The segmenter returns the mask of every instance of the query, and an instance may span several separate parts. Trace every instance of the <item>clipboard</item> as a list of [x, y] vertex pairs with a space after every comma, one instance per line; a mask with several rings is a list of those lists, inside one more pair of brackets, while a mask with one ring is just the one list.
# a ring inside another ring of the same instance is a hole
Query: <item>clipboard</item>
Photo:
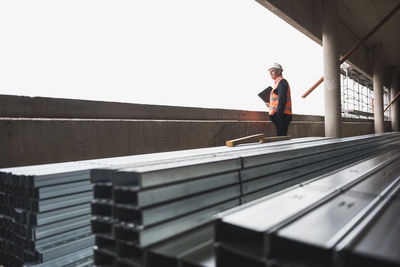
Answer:
[[269, 86], [268, 87], [258, 94], [258, 95], [265, 103], [269, 103], [270, 101], [270, 94], [272, 90], [272, 88], [273, 87]]

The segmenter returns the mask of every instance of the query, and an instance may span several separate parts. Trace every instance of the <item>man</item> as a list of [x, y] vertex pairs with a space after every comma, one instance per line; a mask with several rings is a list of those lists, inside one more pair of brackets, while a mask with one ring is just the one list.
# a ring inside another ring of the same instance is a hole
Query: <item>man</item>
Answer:
[[270, 95], [270, 100], [269, 105], [267, 102], [267, 107], [269, 107], [269, 115], [271, 120], [274, 124], [276, 128], [277, 136], [287, 136], [288, 127], [292, 119], [292, 109], [291, 100], [290, 87], [287, 81], [282, 76], [283, 70], [281, 64], [273, 63], [268, 69], [269, 74], [270, 73], [271, 77], [274, 81], [274, 85]]

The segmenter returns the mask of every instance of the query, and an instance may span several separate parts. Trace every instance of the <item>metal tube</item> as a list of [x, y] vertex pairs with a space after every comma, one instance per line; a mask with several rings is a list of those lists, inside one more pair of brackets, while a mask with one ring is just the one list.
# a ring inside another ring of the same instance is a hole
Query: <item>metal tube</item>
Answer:
[[386, 112], [389, 107], [396, 101], [400, 94], [400, 92], [398, 92], [391, 101], [385, 109], [384, 112]]

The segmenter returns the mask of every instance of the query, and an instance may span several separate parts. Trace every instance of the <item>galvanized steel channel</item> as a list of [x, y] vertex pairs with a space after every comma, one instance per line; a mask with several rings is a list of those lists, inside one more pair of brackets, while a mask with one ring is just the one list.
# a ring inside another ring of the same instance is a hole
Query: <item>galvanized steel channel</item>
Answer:
[[[215, 205], [222, 200], [218, 194], [224, 188], [235, 188], [235, 183], [240, 187], [239, 195], [225, 195], [237, 200], [226, 202], [234, 206], [311, 179], [381, 153], [400, 142], [400, 134], [385, 134], [335, 139], [322, 139], [285, 142], [271, 146], [253, 145], [243, 146], [236, 150], [222, 150], [205, 155], [183, 153], [185, 157], [180, 158], [162, 159], [161, 163], [155, 161], [126, 164], [122, 169], [116, 168], [99, 169], [93, 170], [91, 179], [95, 184], [95, 194], [100, 197], [93, 202], [95, 216], [92, 221], [93, 230], [98, 239], [96, 241], [95, 264], [122, 264], [129, 266], [214, 266], [215, 257], [210, 241], [196, 243], [196, 238], [186, 250], [168, 252], [157, 249], [159, 244], [174, 246], [177, 236], [188, 239], [202, 224], [213, 221], [212, 217]], [[321, 187], [310, 192], [320, 191], [319, 199], [332, 189]], [[205, 216], [210, 216], [210, 220], [205, 220]], [[134, 251], [130, 256], [126, 251]], [[208, 209], [202, 205], [211, 205]], [[308, 203], [313, 203], [314, 197]], [[216, 183], [206, 183], [212, 181]]]
[[[220, 214], [216, 225], [217, 266], [231, 266], [233, 261], [252, 266], [267, 266], [276, 262], [285, 262], [289, 265], [311, 266], [393, 266], [400, 264], [397, 241], [400, 237], [400, 231], [394, 230], [388, 235], [382, 225], [390, 226], [388, 220], [398, 220], [398, 196], [400, 192], [400, 147], [396, 145], [386, 152], [354, 165], [304, 183], [300, 185], [274, 194]], [[387, 244], [383, 249], [381, 244]], [[382, 233], [379, 238], [377, 232]]]
[[[218, 221], [217, 234], [220, 243], [214, 252], [212, 241], [214, 215], [228, 209], [234, 208], [229, 214], [253, 206], [256, 201], [239, 207], [239, 205], [278, 191], [288, 198], [268, 204], [277, 222], [267, 227], [277, 240], [289, 240], [294, 232], [285, 226], [294, 220], [293, 212], [305, 216], [330, 199], [332, 205], [352, 200], [360, 204], [360, 220], [381, 203], [389, 192], [380, 191], [395, 183], [391, 177], [399, 170], [389, 158], [394, 158], [397, 152], [387, 151], [400, 142], [400, 135], [395, 133], [337, 139], [323, 138], [301, 138], [273, 143], [242, 145], [234, 148], [220, 147], [114, 158], [3, 169], [0, 173], [0, 257], [5, 259], [5, 263], [30, 266], [86, 266], [91, 264], [130, 266], [214, 266], [216, 257], [222, 260], [225, 256], [257, 266], [265, 266], [274, 262], [269, 257], [274, 249], [264, 245], [265, 230], [254, 231], [231, 223]], [[236, 241], [222, 240], [223, 231], [249, 241], [250, 248], [238, 246]], [[366, 172], [372, 161], [386, 171], [373, 173]], [[354, 166], [359, 166], [364, 174], [350, 180], [345, 179], [348, 175], [354, 176]], [[281, 204], [290, 202], [291, 198], [298, 199], [297, 205], [292, 209]], [[368, 160], [348, 168], [342, 168], [364, 159]], [[355, 246], [345, 248], [356, 256]], [[325, 216], [309, 215], [312, 221]], [[335, 235], [340, 239], [349, 231], [345, 231]], [[300, 183], [293, 191], [284, 189]], [[379, 181], [365, 177], [382, 176]], [[315, 180], [319, 176], [330, 172], [328, 176]], [[258, 216], [258, 221], [263, 220], [264, 216]], [[93, 243], [98, 247], [93, 252]], [[349, 191], [342, 195], [343, 190]]]

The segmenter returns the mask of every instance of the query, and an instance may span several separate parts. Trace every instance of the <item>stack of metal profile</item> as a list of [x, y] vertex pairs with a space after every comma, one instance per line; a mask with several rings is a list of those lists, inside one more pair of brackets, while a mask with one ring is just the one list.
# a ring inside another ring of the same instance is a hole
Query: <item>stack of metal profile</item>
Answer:
[[90, 224], [91, 210], [90, 204], [93, 197], [93, 186], [90, 181], [90, 174], [87, 164], [68, 163], [43, 165], [2, 169], [0, 179], [1, 215], [0, 219], [1, 237], [0, 263], [6, 266], [62, 266], [77, 262], [89, 264], [93, 261], [92, 257], [93, 253], [94, 237], [91, 232]]
[[[90, 220], [91, 214], [91, 202], [93, 198], [93, 185], [90, 181], [90, 169], [97, 168], [109, 168], [114, 165], [123, 165], [127, 162], [131, 162], [131, 156], [62, 163], [0, 169], [0, 265], [11, 266], [68, 266], [75, 263], [85, 265], [91, 264], [93, 260], [93, 253], [94, 237], [91, 232]], [[149, 161], [149, 155], [134, 156], [135, 161]], [[169, 152], [158, 155], [158, 158], [169, 157], [175, 152]]]
[[[141, 266], [145, 264], [152, 266], [160, 266], [157, 251], [165, 251], [172, 262], [177, 262], [173, 253], [191, 247], [197, 247], [203, 244], [212, 242], [211, 226], [209, 224], [216, 213], [239, 205], [241, 194], [240, 176], [241, 162], [240, 153], [254, 149], [263, 148], [271, 148], [321, 140], [323, 138], [302, 138], [297, 140], [285, 141], [272, 144], [244, 146], [232, 149], [225, 147], [189, 150], [168, 154], [155, 154], [154, 159], [148, 158], [148, 161], [142, 161], [140, 157], [130, 163], [105, 169], [92, 170], [92, 179], [95, 185], [94, 190], [95, 198], [92, 205], [92, 229], [96, 236], [95, 262], [99, 265], [122, 264], [133, 266]], [[197, 241], [194, 237], [198, 230], [203, 233]], [[183, 242], [185, 246], [175, 245]], [[155, 252], [147, 255], [149, 251]], [[203, 230], [204, 225], [209, 225]]]
[[92, 205], [92, 229], [96, 237], [95, 263], [99, 265], [120, 264], [124, 266], [213, 266], [214, 259], [212, 245], [213, 239], [188, 241], [188, 237], [203, 229], [204, 225], [212, 224], [213, 216], [222, 210], [228, 209], [338, 169], [368, 157], [382, 152], [400, 141], [400, 134], [382, 134], [336, 139], [314, 138], [296, 139], [269, 144], [246, 145], [235, 148], [216, 148], [205, 150], [184, 151], [181, 156], [177, 153], [159, 160], [149, 158], [148, 162], [144, 161], [136, 162], [133, 157], [131, 162], [109, 168], [92, 170], [91, 177], [95, 185], [94, 190], [95, 198]]
[[400, 220], [400, 145], [393, 145], [384, 152], [366, 159], [349, 167], [340, 169], [314, 179], [219, 214], [216, 224], [216, 262], [217, 267], [233, 266], [400, 266], [400, 252], [399, 248], [400, 232], [399, 224]]
[[[90, 219], [91, 215], [91, 202], [93, 198], [93, 186], [90, 182], [90, 169], [97, 168], [110, 168], [115, 165], [122, 166], [133, 161], [131, 156], [65, 163], [59, 163], [33, 166], [9, 168], [0, 170], [0, 265], [11, 266], [33, 265], [38, 266], [66, 266], [74, 263], [85, 264], [90, 264], [92, 261], [94, 237], [91, 233]], [[180, 157], [184, 156], [186, 152], [168, 152], [149, 155], [134, 156], [134, 162], [148, 162], [156, 157], [157, 161], [173, 157], [176, 153]], [[198, 149], [198, 154], [208, 154], [206, 150]]]
[[306, 181], [310, 179], [348, 165], [384, 150], [399, 142], [400, 140], [400, 134], [394, 133], [395, 134], [370, 135], [351, 137], [339, 139], [331, 139], [298, 144], [266, 151], [256, 150], [241, 154], [242, 162], [242, 167], [240, 171], [240, 176], [242, 187], [242, 192], [241, 203], [245, 203], [259, 198], [287, 187]]
[[382, 134], [337, 139], [321, 138], [302, 138], [272, 143], [243, 145], [234, 148], [220, 147], [73, 162], [4, 169], [0, 170], [0, 264], [7, 266], [77, 266], [93, 264], [93, 244], [97, 245], [94, 255], [95, 263], [101, 265], [118, 264], [125, 266], [214, 266], [213, 241], [213, 215], [220, 212], [348, 165], [389, 148], [400, 140], [400, 134]]

